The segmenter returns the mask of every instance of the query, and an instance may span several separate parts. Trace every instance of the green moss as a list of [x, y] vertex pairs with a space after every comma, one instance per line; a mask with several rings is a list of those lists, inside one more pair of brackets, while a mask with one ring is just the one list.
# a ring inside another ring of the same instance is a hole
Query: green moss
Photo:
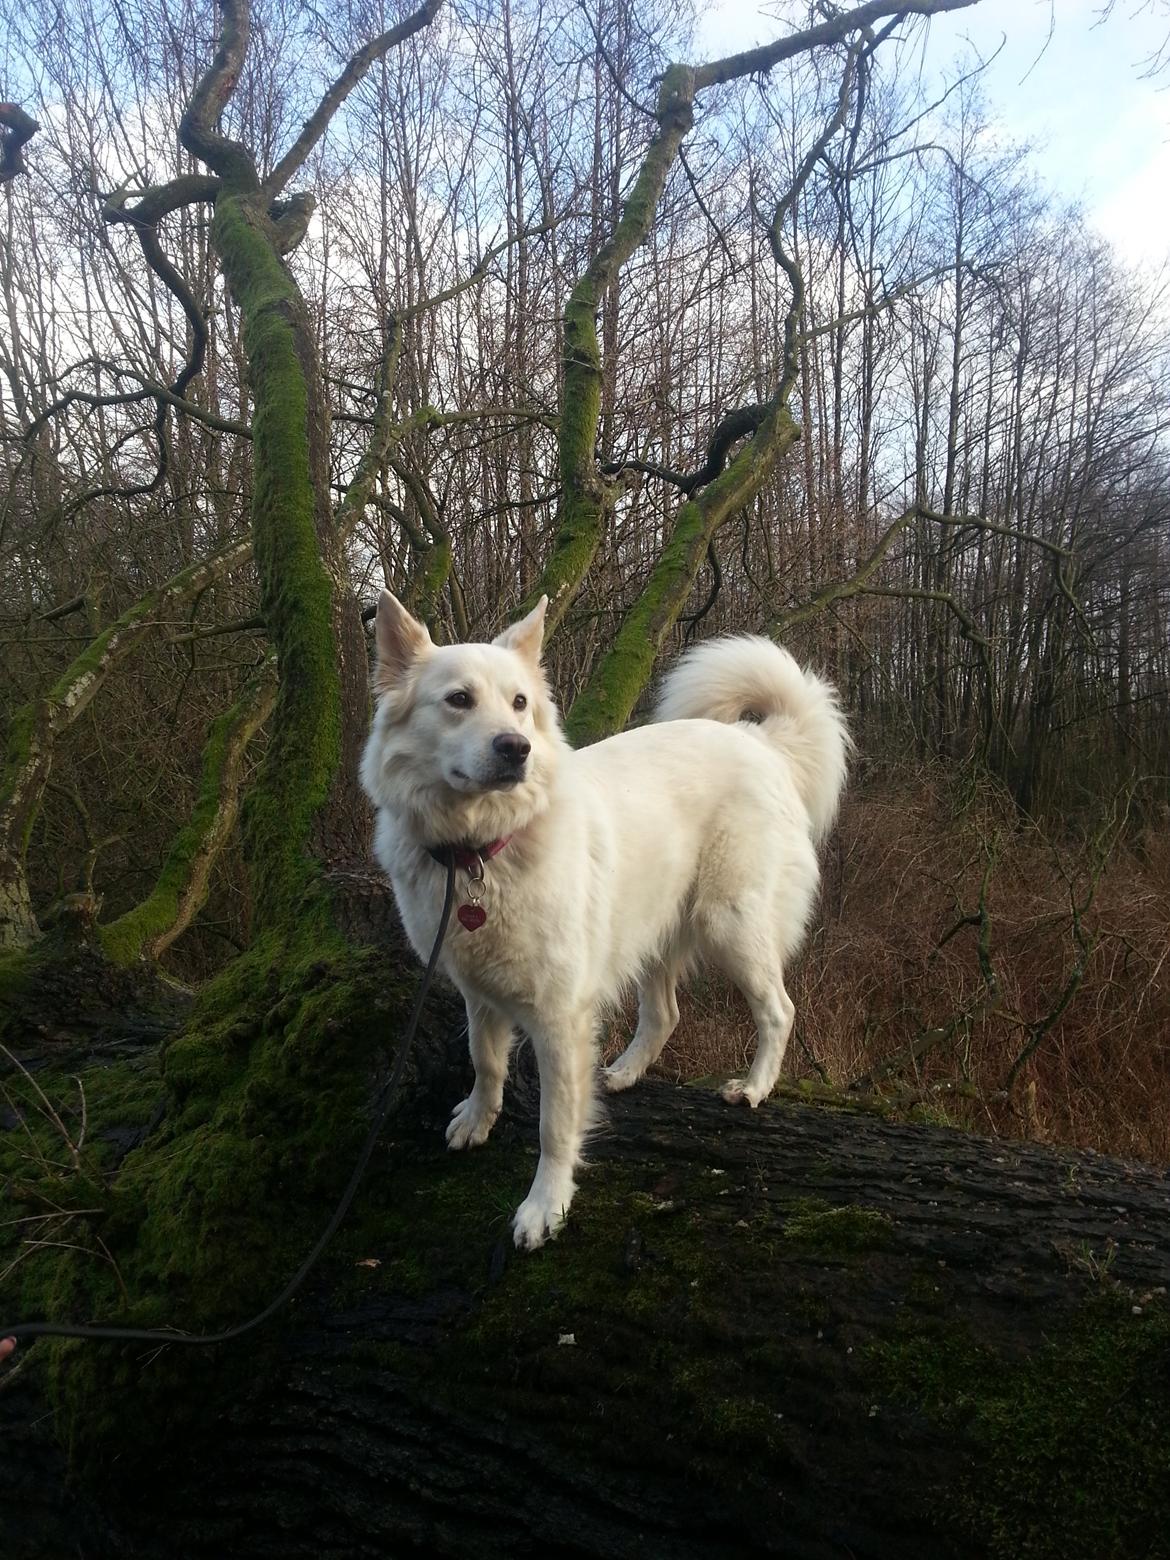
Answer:
[[[787, 1449], [782, 1429], [783, 1415], [768, 1402], [750, 1393], [721, 1360], [703, 1359], [674, 1367], [670, 1374], [671, 1387], [678, 1400], [678, 1407], [690, 1421], [694, 1432], [729, 1455], [742, 1454], [757, 1460], [764, 1454], [783, 1454]], [[729, 1390], [729, 1378], [739, 1390]]]
[[[54, 1312], [202, 1332], [236, 1322], [258, 1311], [310, 1247], [361, 1137], [372, 1077], [383, 1066], [386, 1014], [400, 1011], [403, 994], [374, 953], [348, 949], [333, 924], [316, 854], [317, 832], [341, 763], [341, 694], [333, 622], [333, 587], [321, 550], [330, 545], [324, 420], [315, 411], [316, 372], [311, 330], [303, 302], [278, 256], [261, 195], [227, 181], [216, 202], [213, 235], [242, 323], [253, 401], [253, 550], [260, 576], [261, 607], [278, 664], [279, 688], [272, 737], [245, 812], [245, 843], [254, 894], [256, 942], [203, 993], [191, 1021], [165, 1052], [162, 1068], [170, 1105], [164, 1125], [126, 1160], [111, 1191], [110, 1250], [117, 1272], [61, 1256], [55, 1265]], [[130, 1469], [213, 1402], [220, 1380], [196, 1351], [170, 1350], [142, 1372], [135, 1351], [75, 1348], [64, 1342], [51, 1353], [58, 1421], [79, 1467]], [[248, 1339], [249, 1358], [271, 1344], [272, 1333]], [[169, 914], [174, 884], [162, 886]]]
[[602, 365], [596, 327], [598, 303], [621, 269], [650, 233], [658, 202], [679, 148], [693, 121], [694, 71], [686, 65], [672, 65], [663, 76], [656, 112], [658, 127], [613, 233], [598, 251], [572, 291], [564, 311], [562, 358], [562, 395], [558, 429], [558, 455], [562, 493], [554, 545], [539, 582], [517, 611], [518, 618], [530, 611], [543, 593], [550, 597], [545, 631], [550, 634], [563, 618], [592, 563], [603, 534], [610, 500], [597, 469], [595, 451], [601, 407]]
[[446, 1333], [442, 1349], [396, 1347], [387, 1361], [363, 1347], [361, 1356], [395, 1371], [424, 1401], [524, 1422], [595, 1459], [619, 1430], [623, 1447], [632, 1437], [651, 1458], [734, 1487], [766, 1491], [776, 1462], [791, 1459], [782, 1397], [793, 1366], [790, 1349], [772, 1342], [750, 1346], [739, 1332], [735, 1294], [760, 1286], [782, 1312], [793, 1299], [793, 1326], [807, 1334], [812, 1301], [788, 1288], [765, 1242], [748, 1244], [730, 1212], [724, 1179], [685, 1171], [666, 1198], [657, 1193], [661, 1169], [599, 1162], [583, 1179], [569, 1223], [556, 1240], [532, 1255], [515, 1253], [508, 1224], [535, 1168], [535, 1143], [496, 1138], [476, 1154], [440, 1157], [411, 1148], [390, 1179], [384, 1207], [369, 1203], [343, 1243], [346, 1299], [383, 1295], [442, 1296], [466, 1310], [465, 1319]]
[[785, 1220], [783, 1235], [786, 1240], [826, 1254], [847, 1254], [881, 1248], [890, 1245], [892, 1237], [892, 1222], [889, 1216], [877, 1210], [854, 1205], [830, 1206], [819, 1199], [802, 1199]]
[[1044, 1344], [1024, 1356], [1005, 1357], [957, 1326], [914, 1321], [901, 1339], [873, 1346], [871, 1358], [881, 1390], [936, 1417], [943, 1434], [961, 1433], [971, 1443], [972, 1457], [956, 1491], [933, 1493], [952, 1496], [961, 1526], [997, 1560], [1064, 1560], [1077, 1554], [1099, 1560], [1170, 1555], [1170, 1441], [1165, 1432], [1166, 1403], [1170, 1400], [1170, 1318], [1163, 1304], [1140, 1306], [1135, 1316], [1132, 1298], [1117, 1292], [1099, 1296], [1050, 1327]]
[[341, 756], [341, 694], [332, 616], [332, 587], [317, 531], [318, 479], [311, 449], [309, 373], [313, 373], [311, 332], [302, 300], [278, 256], [260, 198], [226, 190], [217, 198], [213, 232], [225, 274], [243, 318], [243, 335], [255, 408], [252, 425], [254, 472], [252, 516], [253, 548], [260, 576], [261, 608], [277, 658], [280, 688], [266, 757], [244, 810], [245, 842], [253, 884], [257, 922], [261, 927], [290, 922], [318, 874], [310, 849], [314, 825], [327, 800]]
[[782, 1082], [775, 1087], [772, 1097], [796, 1100], [801, 1102], [859, 1114], [886, 1116], [893, 1114], [893, 1104], [877, 1094], [845, 1091], [823, 1083], [816, 1079], [802, 1078], [794, 1084]]
[[[232, 964], [202, 995], [189, 1025], [164, 1053], [162, 1072], [170, 1103], [166, 1119], [146, 1142], [127, 1156], [107, 1197], [103, 1233], [117, 1271], [68, 1253], [54, 1253], [52, 1289], [42, 1297], [56, 1317], [92, 1316], [115, 1322], [206, 1332], [242, 1320], [261, 1308], [311, 1247], [365, 1130], [371, 1074], [385, 1065], [387, 1011], [398, 1012], [408, 996], [373, 952], [353, 952], [309, 927], [292, 947], [272, 936]], [[51, 1345], [59, 1422], [78, 1466], [93, 1469], [144, 1456], [213, 1404], [217, 1387], [196, 1351], [170, 1350], [145, 1373], [129, 1369], [119, 1349], [76, 1350], [65, 1343]], [[279, 1328], [248, 1340], [250, 1357], [272, 1345]]]
[[615, 641], [572, 706], [566, 721], [566, 733], [576, 746], [603, 739], [624, 726], [651, 677], [657, 655], [684, 606], [715, 530], [754, 496], [782, 454], [796, 439], [799, 433], [785, 407], [777, 406], [767, 416], [752, 439], [716, 479], [679, 509], [671, 537], [655, 563], [640, 596], [625, 617]]
[[404, 604], [432, 630], [432, 638], [441, 631], [439, 612], [442, 594], [449, 578], [453, 560], [453, 553], [449, 538], [441, 537], [430, 541], [424, 548], [412, 548], [412, 565], [407, 587], [403, 593]]

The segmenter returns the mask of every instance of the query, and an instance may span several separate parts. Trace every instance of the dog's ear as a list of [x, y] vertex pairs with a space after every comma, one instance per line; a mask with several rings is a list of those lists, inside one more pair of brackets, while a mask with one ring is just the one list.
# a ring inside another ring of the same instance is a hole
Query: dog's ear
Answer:
[[492, 641], [495, 645], [515, 651], [535, 665], [539, 665], [541, 652], [545, 615], [549, 599], [545, 594], [528, 615], [505, 630]]
[[398, 684], [413, 664], [427, 654], [433, 647], [428, 630], [408, 612], [388, 590], [383, 589], [377, 606], [375, 634], [377, 656], [374, 680], [375, 691], [380, 695], [389, 691]]

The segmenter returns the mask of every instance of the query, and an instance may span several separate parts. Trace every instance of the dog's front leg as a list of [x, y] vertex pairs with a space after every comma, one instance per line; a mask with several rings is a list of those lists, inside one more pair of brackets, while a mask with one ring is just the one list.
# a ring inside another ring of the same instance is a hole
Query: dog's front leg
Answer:
[[594, 1038], [591, 1017], [586, 1016], [533, 1032], [532, 1039], [540, 1076], [540, 1159], [532, 1187], [513, 1218], [515, 1245], [532, 1251], [558, 1232], [564, 1221], [576, 1189], [574, 1172], [580, 1161], [592, 1103]]
[[454, 1108], [446, 1133], [447, 1145], [454, 1150], [482, 1145], [486, 1140], [500, 1112], [509, 1056], [514, 1036], [512, 1024], [499, 1010], [481, 1000], [468, 997], [466, 1001], [470, 1052], [475, 1072], [475, 1081], [470, 1095]]

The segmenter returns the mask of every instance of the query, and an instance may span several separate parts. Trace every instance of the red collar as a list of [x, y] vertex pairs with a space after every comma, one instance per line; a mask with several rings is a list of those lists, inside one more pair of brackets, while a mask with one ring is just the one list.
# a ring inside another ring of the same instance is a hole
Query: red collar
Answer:
[[445, 868], [452, 857], [456, 866], [463, 870], [471, 871], [500, 853], [510, 842], [512, 836], [506, 836], [481, 845], [469, 846], [446, 844], [426, 847], [428, 855]]

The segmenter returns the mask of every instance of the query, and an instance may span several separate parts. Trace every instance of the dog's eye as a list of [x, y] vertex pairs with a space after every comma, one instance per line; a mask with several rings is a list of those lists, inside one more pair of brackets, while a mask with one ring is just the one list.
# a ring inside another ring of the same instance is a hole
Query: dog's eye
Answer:
[[518, 694], [513, 701], [513, 708], [517, 711], [523, 711], [527, 706], [528, 702], [526, 696], [522, 694]]
[[470, 693], [465, 690], [456, 690], [446, 696], [445, 702], [450, 706], [459, 709], [469, 709], [473, 707], [474, 701]]

